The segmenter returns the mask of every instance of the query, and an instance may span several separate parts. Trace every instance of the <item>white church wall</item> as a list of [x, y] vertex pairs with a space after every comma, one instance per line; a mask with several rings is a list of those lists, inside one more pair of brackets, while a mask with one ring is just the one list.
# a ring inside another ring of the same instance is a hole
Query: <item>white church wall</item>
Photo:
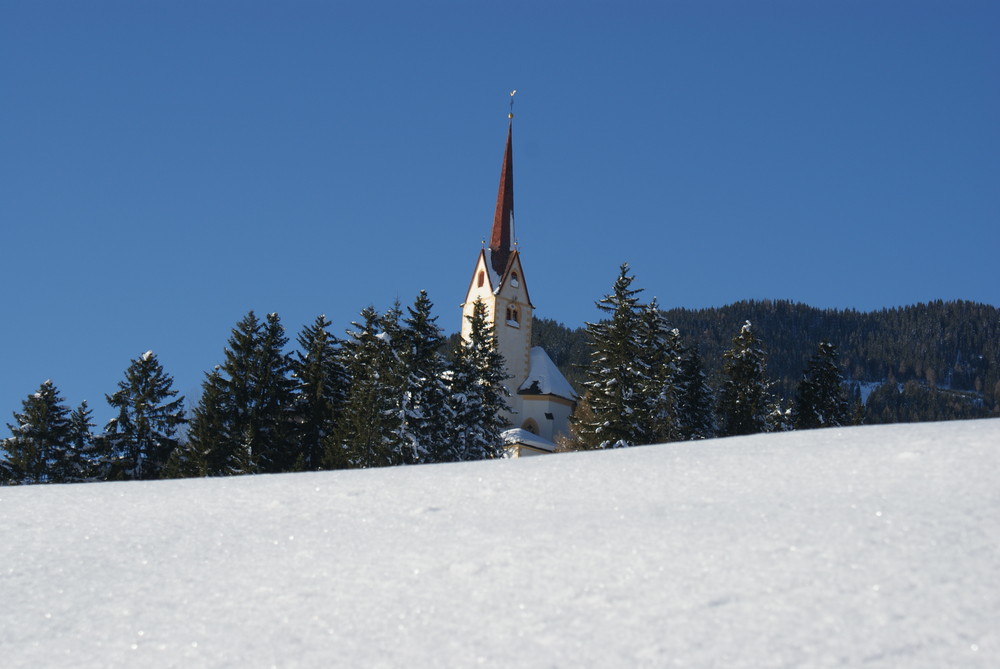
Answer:
[[524, 427], [530, 419], [538, 429], [537, 434], [548, 441], [554, 441], [557, 434], [569, 434], [569, 418], [573, 410], [572, 404], [559, 398], [554, 398], [550, 396], [539, 396], [521, 395], [521, 411], [518, 417], [520, 421], [518, 427]]

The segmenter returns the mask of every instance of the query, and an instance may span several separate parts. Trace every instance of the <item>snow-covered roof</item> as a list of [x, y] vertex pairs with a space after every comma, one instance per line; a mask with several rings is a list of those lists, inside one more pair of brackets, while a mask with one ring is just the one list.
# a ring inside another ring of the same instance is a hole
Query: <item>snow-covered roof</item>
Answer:
[[530, 370], [528, 376], [518, 389], [520, 394], [553, 395], [573, 401], [577, 399], [578, 395], [547, 354], [541, 347], [532, 347], [530, 351]]
[[502, 434], [505, 443], [511, 445], [516, 444], [520, 444], [549, 452], [554, 452], [556, 448], [556, 444], [527, 430], [520, 428], [505, 430]]

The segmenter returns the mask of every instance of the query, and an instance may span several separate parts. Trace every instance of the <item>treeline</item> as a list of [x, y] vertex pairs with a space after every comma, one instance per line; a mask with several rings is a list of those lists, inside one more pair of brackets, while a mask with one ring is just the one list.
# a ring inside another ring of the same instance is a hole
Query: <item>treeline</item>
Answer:
[[398, 305], [382, 314], [367, 307], [344, 339], [329, 332], [330, 322], [322, 315], [298, 334], [296, 351], [286, 352], [287, 338], [277, 313], [261, 319], [251, 311], [235, 326], [225, 348], [223, 362], [206, 374], [201, 396], [189, 421], [185, 416], [184, 403], [152, 350], [133, 360], [107, 403], [118, 412], [98, 435], [86, 402], [71, 412], [51, 380], [27, 397], [9, 425], [11, 436], [0, 443], [0, 481], [7, 484], [49, 483], [229, 475], [445, 462], [500, 457], [504, 450], [505, 369], [481, 302], [470, 317], [471, 333], [468, 341], [459, 341], [446, 360], [443, 335], [431, 313], [432, 303], [422, 291], [405, 315]]
[[[1000, 308], [966, 301], [936, 302], [864, 313], [851, 310], [819, 309], [786, 301], [745, 301], [719, 308], [693, 310], [676, 308], [664, 311], [664, 318], [679, 331], [683, 345], [699, 347], [710, 385], [717, 388], [723, 378], [724, 353], [730, 348], [733, 335], [747, 320], [766, 347], [768, 371], [774, 383], [773, 393], [786, 398], [794, 397], [804, 369], [820, 341], [832, 343], [838, 351], [838, 364], [853, 396], [868, 393], [864, 409], [864, 422], [881, 423], [975, 418], [1000, 415]], [[533, 336], [572, 382], [581, 384], [589, 364], [586, 329], [570, 329], [551, 320], [535, 319]]]
[[708, 381], [698, 344], [687, 344], [656, 302], [642, 303], [638, 296], [642, 289], [632, 287], [634, 279], [624, 264], [611, 292], [596, 304], [607, 318], [587, 325], [582, 332], [583, 346], [563, 328], [545, 322], [540, 329], [543, 337], [546, 333], [559, 335], [562, 346], [553, 346], [556, 359], [563, 362], [584, 351], [588, 359], [582, 366], [584, 392], [572, 420], [572, 434], [560, 444], [565, 450], [617, 448], [645, 444], [844, 425], [860, 421], [860, 400], [849, 401], [833, 343], [819, 341], [803, 369], [795, 395], [788, 402], [775, 393], [763, 344], [749, 320], [744, 322], [731, 339], [729, 348], [723, 352], [721, 374], [714, 385]]
[[[206, 374], [200, 398], [190, 414], [152, 350], [132, 361], [115, 391], [105, 398], [117, 414], [98, 432], [86, 401], [71, 411], [50, 380], [28, 395], [7, 425], [12, 436], [0, 441], [0, 483], [13, 484], [232, 475], [461, 461], [503, 456], [507, 375], [482, 303], [475, 308], [469, 341], [442, 335], [425, 292], [405, 312], [397, 305], [382, 314], [368, 307], [343, 338], [333, 335], [323, 315], [301, 331], [292, 352], [277, 313], [260, 319], [251, 311], [233, 329], [220, 364]], [[718, 309], [662, 310], [656, 302], [642, 303], [625, 264], [610, 293], [596, 303], [607, 318], [575, 330], [546, 319], [534, 320], [533, 343], [542, 346], [582, 395], [563, 449], [602, 448], [835, 425], [984, 417], [1000, 414], [1000, 312], [994, 307], [966, 302], [941, 302], [869, 313], [817, 309], [782, 301], [742, 302]]]

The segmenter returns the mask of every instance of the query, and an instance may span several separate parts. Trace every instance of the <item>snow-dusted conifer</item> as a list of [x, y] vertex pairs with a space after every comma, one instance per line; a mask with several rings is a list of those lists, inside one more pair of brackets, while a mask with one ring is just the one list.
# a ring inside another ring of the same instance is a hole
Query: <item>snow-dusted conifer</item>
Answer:
[[592, 412], [590, 420], [576, 419], [575, 431], [580, 441], [581, 449], [610, 448], [634, 445], [642, 440], [642, 434], [637, 430], [636, 421], [643, 379], [639, 361], [640, 356], [635, 335], [640, 320], [637, 294], [642, 290], [630, 288], [635, 277], [629, 275], [629, 266], [625, 262], [611, 292], [596, 303], [599, 309], [609, 315], [609, 320], [586, 324], [588, 343], [591, 349], [591, 362], [587, 370], [586, 391], [585, 396]]
[[444, 455], [443, 460], [454, 461], [489, 459], [502, 457], [505, 449], [501, 432], [508, 426], [505, 414], [509, 409], [507, 400], [508, 392], [503, 382], [509, 378], [503, 356], [498, 352], [495, 333], [487, 321], [485, 304], [478, 299], [469, 318], [470, 328], [468, 339], [460, 341], [455, 354], [450, 377], [451, 393], [450, 399], [454, 414], [454, 433], [449, 452]]
[[176, 436], [178, 428], [185, 422], [182, 399], [172, 387], [174, 379], [166, 374], [153, 351], [148, 351], [131, 362], [125, 373], [125, 378], [118, 383], [118, 391], [106, 397], [108, 404], [119, 412], [107, 424], [103, 438], [117, 457], [109, 477], [133, 480], [156, 479], [177, 443]]
[[677, 415], [678, 390], [677, 385], [680, 357], [679, 331], [670, 327], [655, 298], [649, 304], [644, 306], [639, 315], [638, 327], [636, 331], [639, 367], [641, 374], [638, 387], [639, 399], [636, 417], [637, 443], [651, 444], [674, 441], [680, 438]]
[[271, 313], [262, 323], [251, 310], [234, 328], [225, 351], [225, 362], [215, 371], [208, 374], [203, 385], [203, 395], [195, 411], [184, 459], [190, 464], [178, 465], [182, 471], [190, 467], [212, 476], [235, 474], [289, 471], [297, 460], [294, 442], [294, 383], [290, 375], [291, 359], [283, 350], [287, 341], [277, 313]]
[[13, 412], [14, 424], [7, 424], [12, 436], [3, 442], [9, 481], [18, 484], [59, 483], [72, 478], [71, 468], [74, 459], [70, 434], [69, 410], [52, 381], [48, 380], [41, 384], [38, 390], [22, 401], [22, 412]]
[[189, 440], [183, 462], [171, 462], [171, 475], [180, 472], [205, 476], [220, 476], [258, 472], [259, 447], [252, 405], [255, 383], [254, 376], [262, 324], [252, 310], [233, 329], [224, 352], [225, 362], [207, 375], [202, 387], [202, 395], [194, 412], [188, 436]]
[[0, 485], [10, 485], [16, 483], [14, 471], [7, 460], [6, 443], [6, 439], [0, 441]]
[[220, 367], [207, 374], [202, 386], [202, 394], [193, 412], [186, 443], [178, 446], [171, 455], [163, 473], [164, 477], [175, 478], [217, 476], [241, 473], [235, 468], [237, 443], [229, 433], [231, 417], [235, 414], [229, 402], [229, 395], [223, 384]]
[[445, 458], [449, 442], [454, 432], [453, 411], [445, 378], [446, 363], [440, 351], [444, 340], [435, 318], [431, 314], [432, 304], [425, 291], [420, 291], [412, 307], [408, 307], [408, 313], [401, 335], [401, 361], [405, 372], [404, 387], [402, 396], [405, 446], [403, 457], [406, 464], [440, 462]]
[[76, 482], [102, 480], [106, 479], [108, 471], [108, 463], [101, 460], [95, 446], [94, 436], [92, 430], [95, 425], [92, 421], [92, 413], [85, 399], [69, 416], [69, 439], [72, 446], [73, 457], [72, 476], [70, 480]]
[[373, 467], [403, 464], [403, 450], [404, 446], [402, 412], [403, 373], [397, 352], [401, 335], [399, 323], [400, 311], [398, 305], [380, 316], [372, 306], [361, 311], [361, 323], [352, 323], [354, 329], [348, 331], [349, 338], [343, 343], [345, 363], [350, 381], [344, 412], [340, 427], [334, 439], [330, 440], [326, 453], [327, 466]]
[[274, 473], [294, 470], [298, 457], [298, 451], [295, 439], [295, 383], [291, 376], [292, 370], [292, 358], [284, 350], [288, 341], [277, 313], [270, 313], [266, 318], [258, 351], [256, 394], [253, 398], [253, 405], [256, 410], [254, 421], [259, 437], [257, 451], [260, 455], [259, 464], [263, 473]]
[[324, 469], [324, 454], [327, 438], [335, 432], [345, 403], [348, 379], [338, 348], [337, 339], [327, 330], [332, 323], [321, 314], [311, 326], [304, 327], [298, 338], [299, 349], [293, 362], [294, 376], [296, 384], [296, 403], [297, 439], [302, 470]]
[[693, 440], [711, 438], [715, 434], [714, 425], [713, 396], [707, 382], [698, 348], [696, 345], [685, 352], [682, 357], [678, 379], [678, 421], [679, 435], [682, 440]]
[[843, 387], [843, 376], [837, 361], [836, 346], [827, 342], [820, 342], [815, 353], [811, 359], [798, 387], [793, 414], [795, 429], [807, 429], [846, 425], [849, 421], [849, 410]]
[[748, 320], [733, 340], [732, 348], [725, 353], [724, 372], [725, 379], [720, 390], [718, 400], [718, 431], [720, 436], [745, 435], [771, 431], [769, 415], [773, 407], [770, 391], [771, 384], [766, 373], [766, 355], [759, 340], [754, 333], [751, 324]]

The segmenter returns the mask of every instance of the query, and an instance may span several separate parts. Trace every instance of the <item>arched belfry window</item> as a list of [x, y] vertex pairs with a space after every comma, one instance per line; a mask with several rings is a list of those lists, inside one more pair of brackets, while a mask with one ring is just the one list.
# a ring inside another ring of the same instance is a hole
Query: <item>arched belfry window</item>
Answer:
[[480, 270], [477, 281], [477, 287], [483, 287], [485, 280], [485, 272], [484, 270]]
[[507, 324], [515, 327], [519, 327], [519, 312], [517, 306], [512, 305], [507, 307], [506, 312], [506, 318]]
[[518, 287], [519, 285], [518, 275], [516, 271], [511, 273], [511, 279], [510, 284], [511, 282], [512, 287]]

